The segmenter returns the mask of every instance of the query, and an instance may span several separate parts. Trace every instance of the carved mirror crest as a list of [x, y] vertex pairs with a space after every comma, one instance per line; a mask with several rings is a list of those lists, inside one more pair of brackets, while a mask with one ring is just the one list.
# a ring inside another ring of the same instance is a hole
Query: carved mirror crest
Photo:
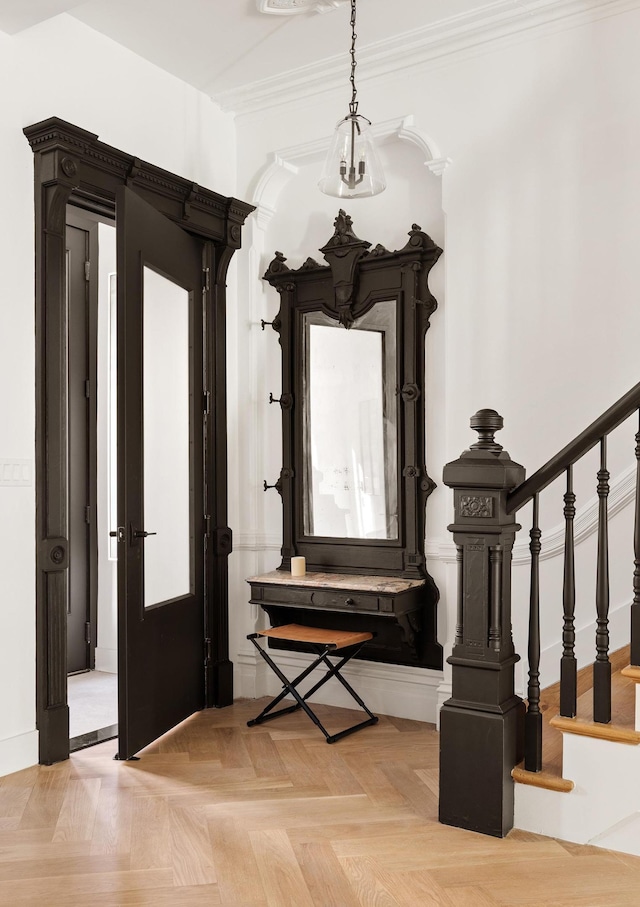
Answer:
[[290, 269], [283, 253], [277, 252], [264, 277], [280, 293], [280, 308], [272, 326], [279, 333], [282, 352], [283, 465], [276, 487], [284, 500], [282, 569], [289, 570], [292, 555], [305, 555], [309, 572], [365, 573], [431, 579], [426, 570], [424, 552], [425, 504], [434, 486], [425, 464], [425, 335], [437, 304], [428, 287], [428, 274], [443, 251], [414, 223], [405, 246], [394, 253], [356, 237], [350, 217], [340, 209], [333, 234], [322, 250], [326, 265], [309, 258], [297, 269]]

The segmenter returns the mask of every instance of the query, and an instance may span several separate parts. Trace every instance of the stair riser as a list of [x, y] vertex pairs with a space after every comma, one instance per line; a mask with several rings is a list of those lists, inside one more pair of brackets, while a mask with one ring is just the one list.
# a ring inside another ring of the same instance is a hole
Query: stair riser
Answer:
[[575, 781], [575, 789], [570, 793], [558, 793], [517, 784], [515, 794], [515, 827], [583, 844], [597, 841], [592, 840], [640, 809], [640, 785], [636, 782], [640, 774], [640, 746], [633, 746], [564, 733], [563, 749], [563, 776]]

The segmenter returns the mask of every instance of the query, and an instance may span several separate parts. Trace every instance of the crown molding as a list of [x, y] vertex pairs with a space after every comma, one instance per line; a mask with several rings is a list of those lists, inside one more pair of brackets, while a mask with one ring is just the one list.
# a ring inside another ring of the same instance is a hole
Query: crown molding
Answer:
[[[542, 31], [570, 28], [639, 8], [640, 0], [528, 0], [520, 4], [511, 0], [495, 0], [481, 8], [427, 25], [366, 46], [359, 50], [359, 83], [375, 82], [395, 72], [415, 69], [456, 54], [475, 51], [497, 41], [504, 43], [528, 35], [535, 37]], [[239, 115], [252, 113], [338, 89], [345, 84], [347, 78], [343, 53], [278, 75], [223, 91], [210, 90], [211, 97], [222, 109]]]

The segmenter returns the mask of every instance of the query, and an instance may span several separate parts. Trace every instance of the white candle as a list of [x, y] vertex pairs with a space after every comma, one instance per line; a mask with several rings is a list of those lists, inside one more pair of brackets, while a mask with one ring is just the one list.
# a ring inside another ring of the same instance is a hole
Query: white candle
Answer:
[[304, 556], [295, 556], [291, 558], [291, 576], [304, 576], [306, 572], [306, 562]]

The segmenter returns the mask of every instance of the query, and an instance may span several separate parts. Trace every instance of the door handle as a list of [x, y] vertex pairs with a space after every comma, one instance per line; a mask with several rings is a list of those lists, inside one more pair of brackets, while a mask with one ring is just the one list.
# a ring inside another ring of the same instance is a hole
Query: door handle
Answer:
[[132, 538], [145, 538], [149, 536], [153, 536], [157, 535], [157, 532], [150, 532], [136, 529], [132, 529]]
[[124, 527], [118, 527], [118, 529], [114, 531], [110, 531], [108, 536], [117, 538], [118, 542], [123, 542], [125, 539], [125, 532]]

